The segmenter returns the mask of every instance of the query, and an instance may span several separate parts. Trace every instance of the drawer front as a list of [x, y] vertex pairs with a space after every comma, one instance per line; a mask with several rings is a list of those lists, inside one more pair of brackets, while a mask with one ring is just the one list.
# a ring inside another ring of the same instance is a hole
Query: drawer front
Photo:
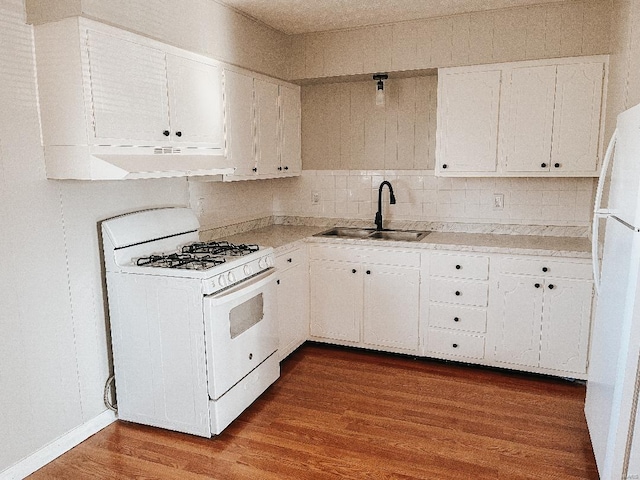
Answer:
[[525, 275], [533, 275], [541, 277], [553, 277], [583, 279], [588, 280], [592, 278], [592, 268], [590, 263], [559, 261], [554, 259], [536, 258], [526, 258], [506, 257], [498, 260], [498, 270], [503, 273], [509, 273]]
[[319, 245], [311, 245], [309, 252], [310, 258], [320, 260], [324, 260], [384, 265], [416, 267], [420, 266], [420, 251], [407, 251], [391, 249], [367, 248], [355, 248]]
[[429, 326], [481, 333], [485, 333], [487, 317], [486, 309], [480, 308], [466, 307], [454, 305], [431, 304], [429, 310]]
[[275, 265], [278, 270], [283, 271], [294, 266], [297, 266], [305, 261], [305, 251], [302, 247], [294, 250], [290, 251], [276, 257]]
[[427, 344], [427, 349], [432, 352], [454, 356], [466, 357], [480, 359], [484, 359], [485, 341], [484, 336], [445, 330], [433, 329], [429, 329]]
[[489, 265], [489, 258], [485, 256], [479, 256], [433, 253], [430, 258], [430, 275], [437, 276], [473, 279], [484, 280], [488, 279]]
[[430, 284], [430, 300], [434, 302], [441, 302], [459, 305], [463, 305], [483, 307], [487, 307], [488, 289], [488, 284], [484, 282], [461, 281], [440, 279], [431, 279]]

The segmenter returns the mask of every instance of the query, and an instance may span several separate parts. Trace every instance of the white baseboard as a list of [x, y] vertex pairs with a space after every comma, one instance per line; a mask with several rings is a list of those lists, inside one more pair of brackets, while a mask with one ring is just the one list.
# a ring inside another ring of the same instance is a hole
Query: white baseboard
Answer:
[[0, 473], [0, 480], [19, 480], [31, 474], [77, 445], [115, 421], [117, 417], [114, 412], [107, 410], [96, 417], [81, 425], [12, 466]]

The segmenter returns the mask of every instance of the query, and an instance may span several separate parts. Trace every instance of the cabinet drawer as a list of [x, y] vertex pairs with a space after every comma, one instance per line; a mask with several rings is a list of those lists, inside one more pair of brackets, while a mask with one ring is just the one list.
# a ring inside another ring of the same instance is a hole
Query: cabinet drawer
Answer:
[[351, 248], [347, 247], [310, 245], [309, 255], [311, 259], [336, 261], [399, 266], [420, 267], [420, 251], [408, 251], [389, 249], [363, 248]]
[[427, 349], [432, 352], [449, 355], [480, 359], [484, 358], [485, 342], [484, 336], [478, 335], [474, 335], [452, 331], [436, 329], [429, 329], [427, 344]]
[[489, 258], [484, 256], [475, 256], [451, 254], [437, 254], [433, 253], [430, 258], [430, 275], [437, 276], [485, 280], [488, 278], [489, 262]]
[[451, 329], [482, 333], [486, 332], [486, 323], [487, 317], [486, 310], [481, 308], [474, 308], [455, 305], [451, 305], [431, 304], [429, 310], [429, 326], [434, 327], [447, 328]]
[[275, 265], [278, 270], [283, 271], [294, 266], [296, 266], [304, 262], [305, 258], [305, 252], [303, 248], [298, 248], [280, 255], [276, 257], [275, 261]]
[[592, 278], [592, 268], [590, 263], [571, 262], [540, 258], [523, 258], [508, 257], [499, 259], [498, 264], [498, 270], [503, 273], [508, 273], [524, 275], [533, 275], [543, 277], [560, 277], [567, 278], [584, 279], [588, 280]]
[[438, 279], [431, 279], [430, 284], [430, 300], [436, 302], [441, 302], [462, 305], [485, 307], [487, 306], [488, 290], [488, 284], [484, 282], [479, 282]]

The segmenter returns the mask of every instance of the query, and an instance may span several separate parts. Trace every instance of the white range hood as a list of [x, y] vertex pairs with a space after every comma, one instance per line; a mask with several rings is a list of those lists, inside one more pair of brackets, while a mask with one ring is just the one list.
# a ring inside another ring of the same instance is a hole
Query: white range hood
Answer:
[[117, 147], [75, 146], [45, 146], [45, 155], [47, 159], [47, 177], [55, 179], [108, 180], [143, 179], [173, 177], [231, 175], [235, 171], [220, 149], [209, 149], [162, 147], [121, 146]]

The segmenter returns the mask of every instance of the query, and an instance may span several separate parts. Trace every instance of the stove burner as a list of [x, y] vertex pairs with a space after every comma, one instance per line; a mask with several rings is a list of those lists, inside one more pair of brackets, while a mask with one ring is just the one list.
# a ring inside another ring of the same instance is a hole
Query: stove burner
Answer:
[[200, 254], [237, 256], [241, 256], [250, 254], [259, 250], [259, 246], [243, 244], [237, 245], [224, 241], [213, 241], [209, 242], [197, 242], [187, 245], [182, 248], [183, 253]]
[[146, 266], [168, 268], [186, 269], [193, 270], [204, 270], [225, 263], [224, 258], [217, 257], [213, 257], [209, 255], [199, 255], [197, 256], [186, 253], [182, 254], [176, 253], [165, 255], [154, 255], [138, 258], [135, 263], [139, 266]]

